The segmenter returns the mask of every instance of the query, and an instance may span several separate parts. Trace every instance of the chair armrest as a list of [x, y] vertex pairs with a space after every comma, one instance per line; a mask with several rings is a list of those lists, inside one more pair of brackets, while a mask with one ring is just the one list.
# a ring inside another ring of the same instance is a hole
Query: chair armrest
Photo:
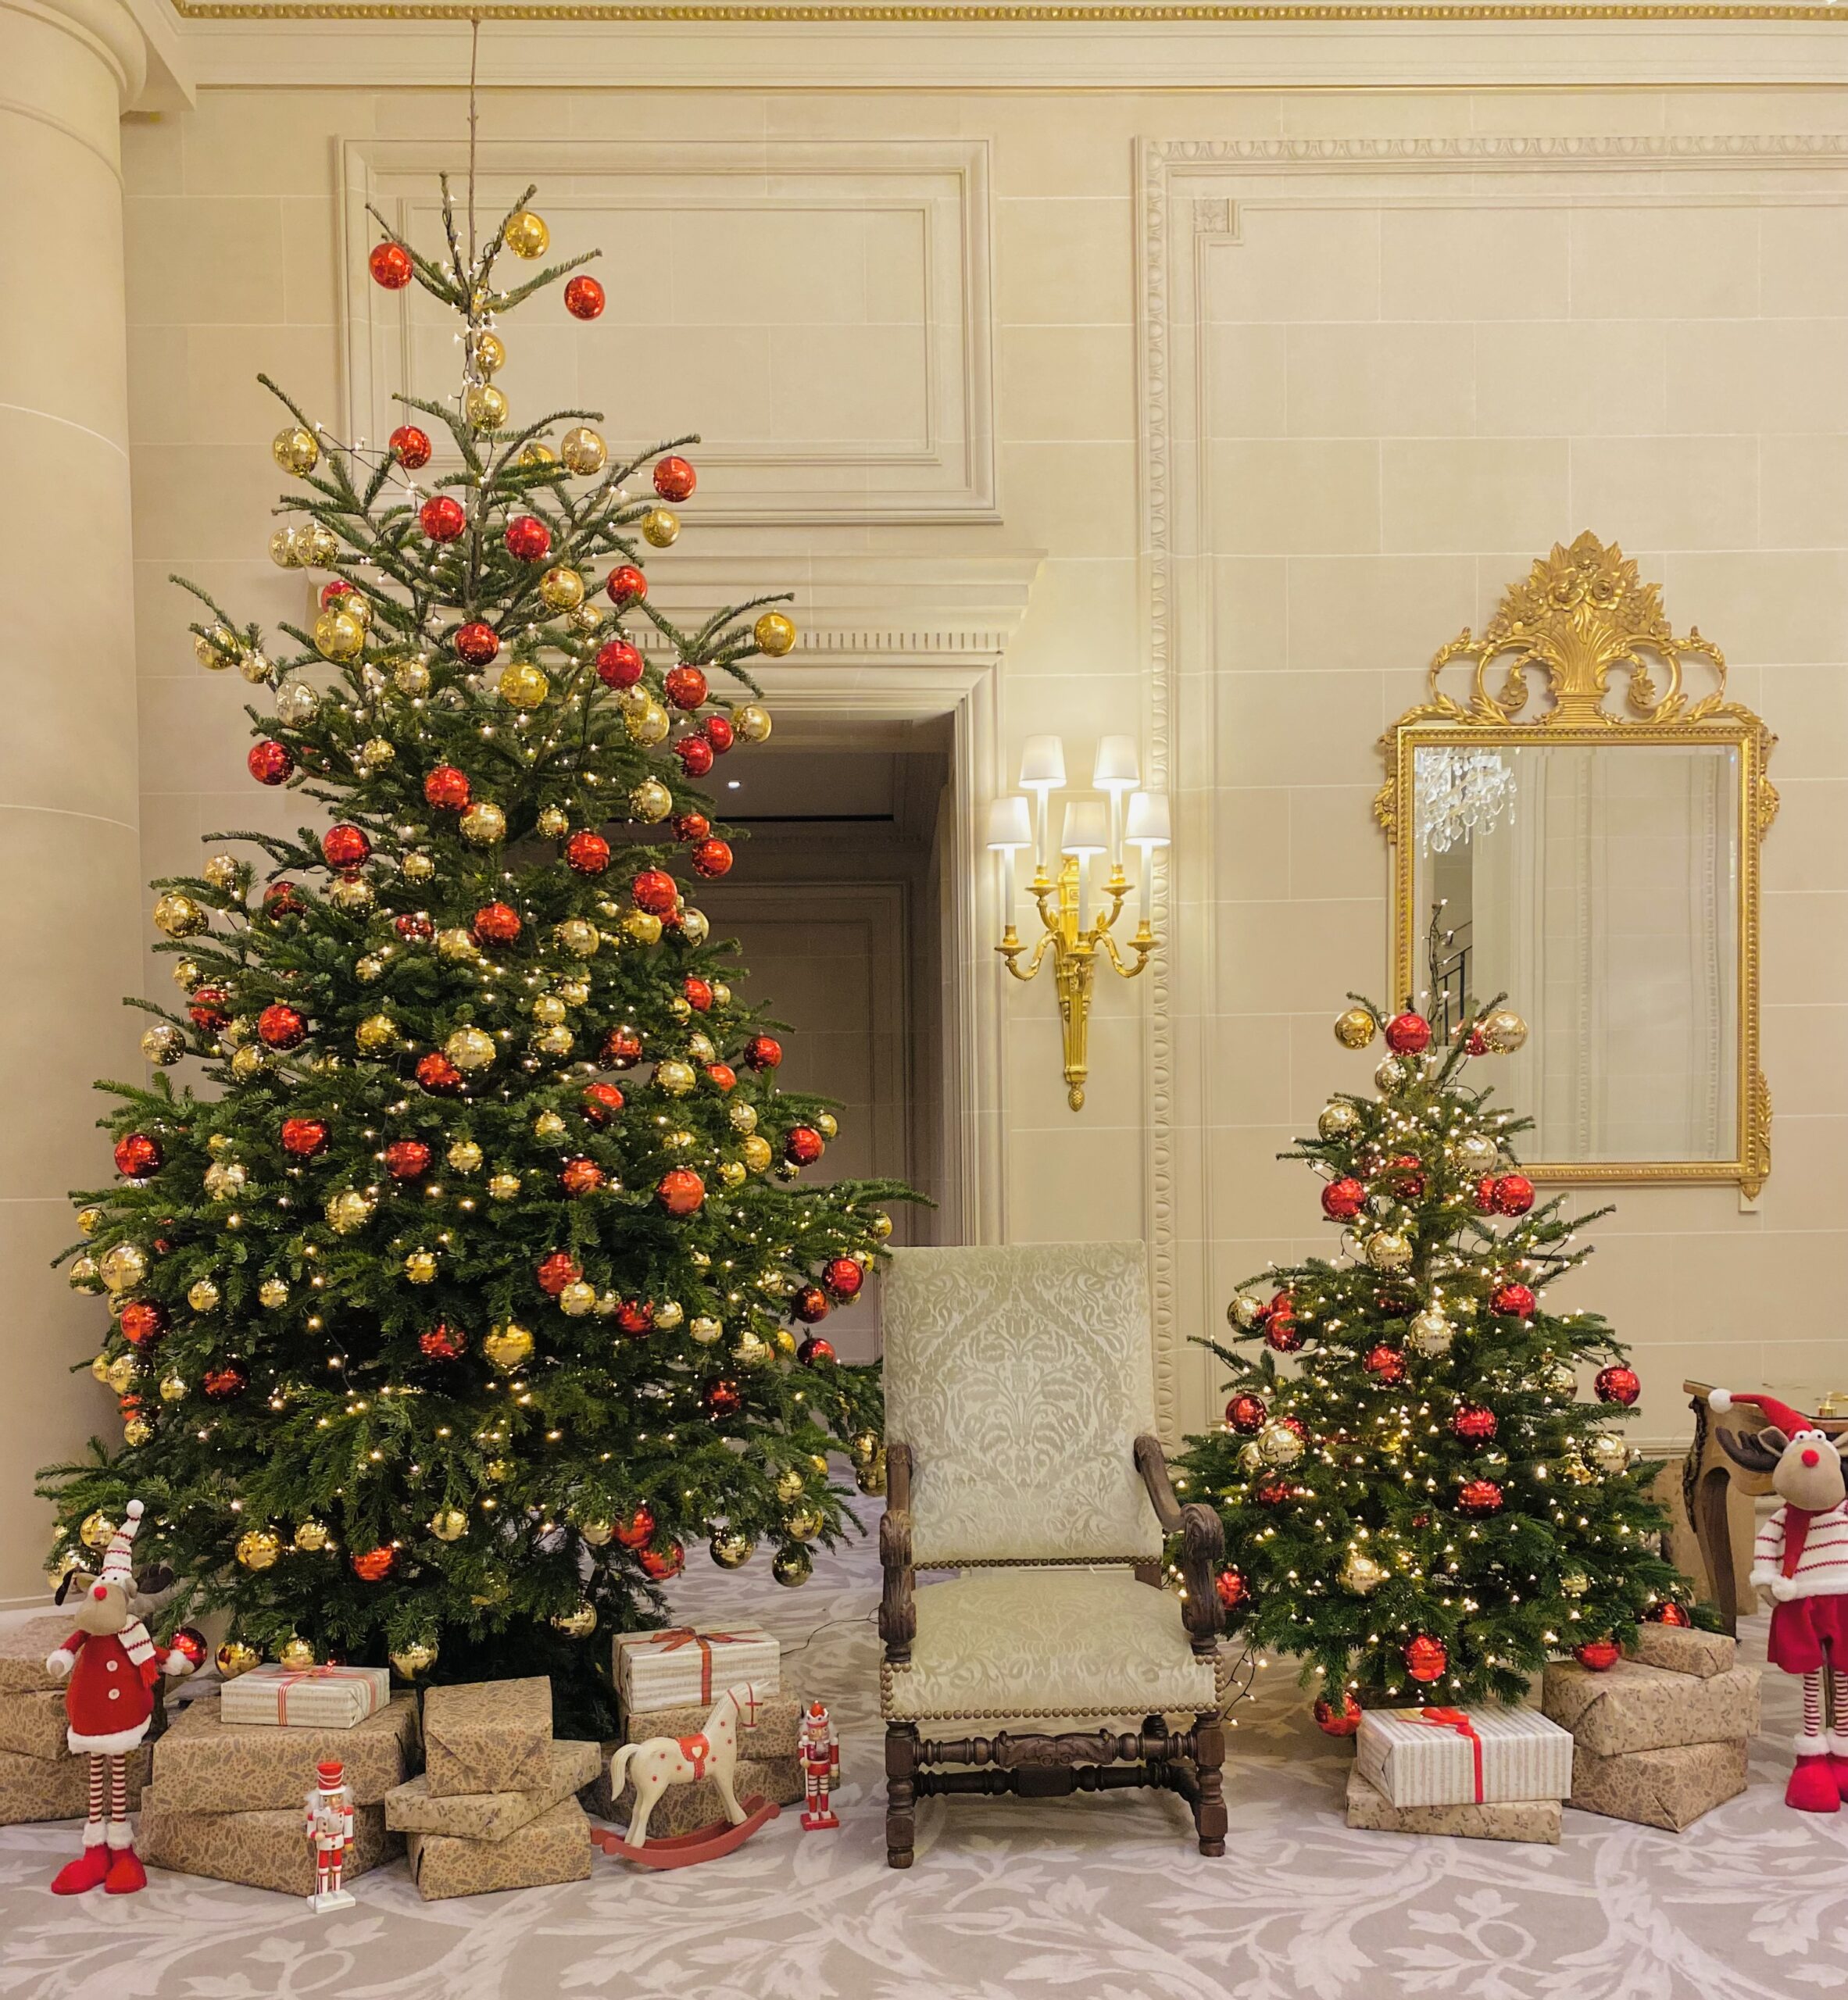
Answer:
[[888, 1440], [886, 1447], [887, 1473], [887, 1506], [880, 1524], [880, 1552], [884, 1582], [878, 1623], [888, 1663], [898, 1666], [908, 1666], [916, 1627], [910, 1498], [911, 1459], [908, 1445]]
[[1182, 1616], [1196, 1652], [1211, 1652], [1224, 1627], [1224, 1611], [1217, 1591], [1217, 1572], [1224, 1553], [1224, 1525], [1214, 1509], [1202, 1502], [1180, 1503], [1172, 1488], [1164, 1451], [1156, 1437], [1146, 1434], [1136, 1438], [1134, 1458], [1163, 1534], [1181, 1537], [1180, 1567], [1186, 1590]]

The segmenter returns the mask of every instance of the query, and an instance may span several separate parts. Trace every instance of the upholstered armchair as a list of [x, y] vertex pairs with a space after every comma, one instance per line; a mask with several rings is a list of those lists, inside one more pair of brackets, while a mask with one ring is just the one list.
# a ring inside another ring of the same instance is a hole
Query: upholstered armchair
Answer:
[[[966, 1793], [1042, 1797], [1144, 1785], [1175, 1791], [1191, 1805], [1203, 1854], [1223, 1855], [1226, 1827], [1216, 1656], [1223, 1617], [1214, 1584], [1223, 1529], [1210, 1507], [1178, 1503], [1154, 1430], [1146, 1252], [1140, 1243], [899, 1250], [882, 1286], [889, 1486], [881, 1532], [881, 1712], [887, 1723], [888, 1859], [894, 1868], [912, 1864], [917, 1797]], [[1159, 1588], [1164, 1534], [1181, 1537], [1185, 1597]], [[945, 1567], [962, 1573], [913, 1588], [917, 1571]], [[938, 1736], [945, 1724], [980, 1726], [982, 1734]], [[1053, 1733], [1010, 1734], [1022, 1722]]]

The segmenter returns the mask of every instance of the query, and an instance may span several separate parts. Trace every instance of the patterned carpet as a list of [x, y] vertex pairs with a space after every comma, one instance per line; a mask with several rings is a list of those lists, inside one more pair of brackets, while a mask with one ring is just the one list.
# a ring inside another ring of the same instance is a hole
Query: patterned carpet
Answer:
[[[1339, 1805], [1351, 1753], [1317, 1734], [1287, 1667], [1264, 1673], [1231, 1741], [1229, 1856], [1213, 1862], [1195, 1854], [1181, 1803], [1142, 1794], [1046, 1802], [935, 1800], [920, 1809], [917, 1864], [907, 1875], [884, 1867], [870, 1548], [826, 1562], [802, 1591], [777, 1590], [761, 1561], [730, 1578], [702, 1564], [677, 1604], [686, 1616], [756, 1615], [784, 1638], [789, 1684], [828, 1700], [843, 1734], [842, 1830], [805, 1835], [790, 1812], [732, 1858], [673, 1874], [639, 1877], [601, 1858], [588, 1883], [425, 1905], [399, 1863], [357, 1882], [356, 1910], [319, 1920], [285, 1898], [163, 1872], [135, 1898], [52, 1899], [45, 1884], [76, 1843], [64, 1826], [0, 1829], [0, 1994], [10, 2000], [1380, 2000], [1388, 1994], [1464, 2000], [1793, 2000], [1848, 1984], [1848, 1815], [1818, 1821], [1782, 1808], [1795, 1684], [1771, 1673], [1751, 1788], [1680, 1838], [1571, 1812], [1559, 1849], [1348, 1832]], [[1746, 1649], [1762, 1659], [1762, 1620]]]

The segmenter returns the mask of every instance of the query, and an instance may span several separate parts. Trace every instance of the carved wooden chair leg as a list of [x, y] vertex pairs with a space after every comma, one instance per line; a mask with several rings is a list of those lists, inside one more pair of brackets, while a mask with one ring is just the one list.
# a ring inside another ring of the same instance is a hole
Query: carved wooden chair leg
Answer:
[[1224, 1730], [1220, 1716], [1216, 1712], [1198, 1715], [1193, 1734], [1199, 1796], [1195, 1808], [1199, 1850], [1204, 1856], [1223, 1857], [1228, 1822], [1223, 1791], [1222, 1770], [1224, 1753]]
[[911, 1866], [913, 1858], [918, 1737], [915, 1727], [907, 1723], [888, 1723], [885, 1749], [888, 1795], [886, 1832], [888, 1866], [897, 1870]]

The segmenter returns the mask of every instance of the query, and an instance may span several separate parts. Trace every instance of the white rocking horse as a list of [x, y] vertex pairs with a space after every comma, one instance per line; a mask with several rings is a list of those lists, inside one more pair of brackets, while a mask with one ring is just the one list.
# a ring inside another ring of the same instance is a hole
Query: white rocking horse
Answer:
[[[686, 1738], [660, 1737], [620, 1746], [612, 1755], [609, 1788], [613, 1801], [620, 1798], [626, 1784], [634, 1784], [636, 1802], [625, 1838], [609, 1849], [626, 1859], [652, 1860], [652, 1866], [672, 1866], [730, 1851], [779, 1809], [756, 1799], [750, 1811], [739, 1803], [733, 1788], [740, 1728], [753, 1727], [763, 1698], [755, 1684], [745, 1684], [724, 1691], [714, 1705], [699, 1734]], [[669, 1785], [713, 1779], [731, 1825], [714, 1834], [711, 1830], [648, 1846], [648, 1823], [652, 1809]]]

